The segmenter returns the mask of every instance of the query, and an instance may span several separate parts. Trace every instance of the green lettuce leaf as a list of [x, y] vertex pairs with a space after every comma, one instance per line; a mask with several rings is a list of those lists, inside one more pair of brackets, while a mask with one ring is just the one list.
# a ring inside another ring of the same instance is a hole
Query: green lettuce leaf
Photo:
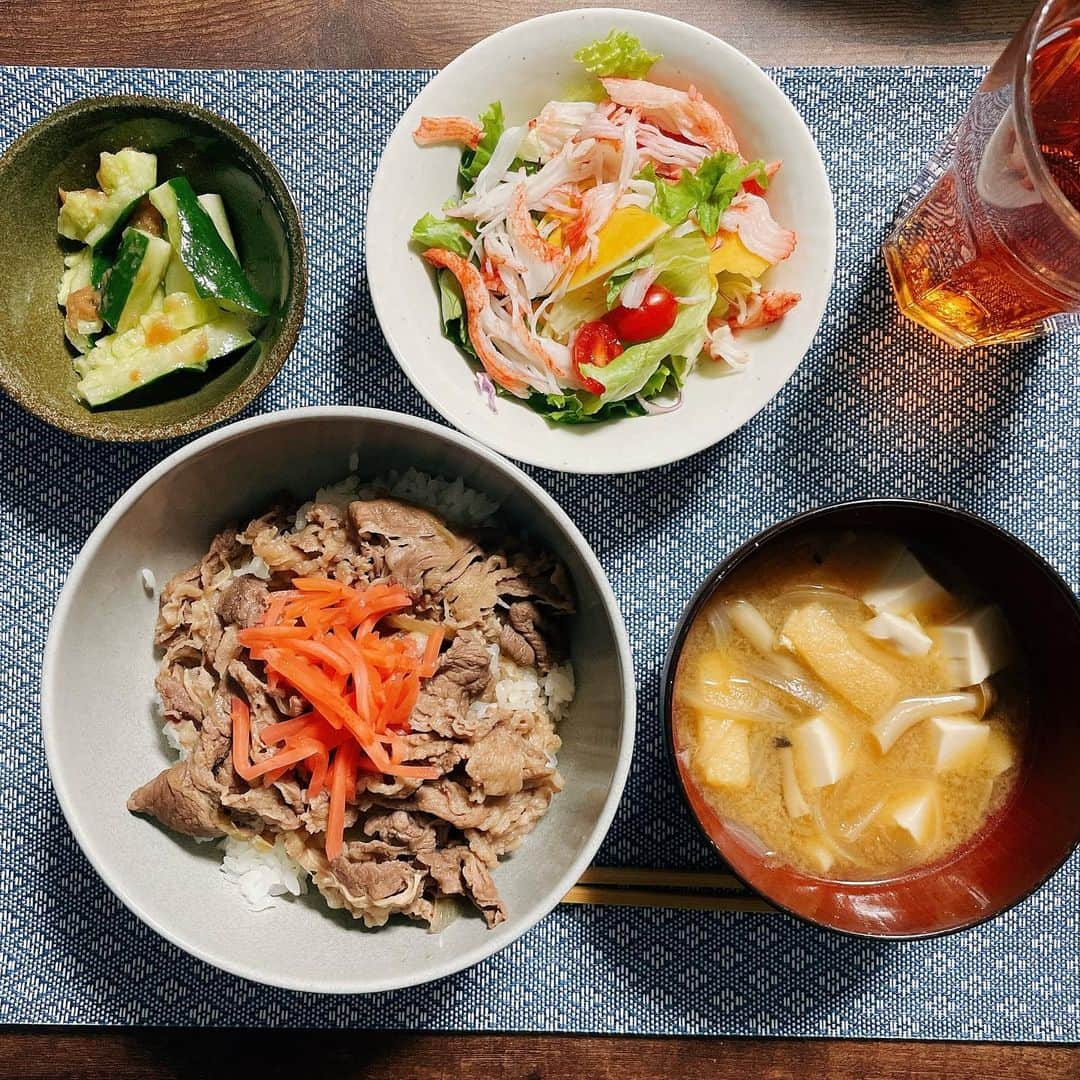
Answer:
[[720, 216], [740, 189], [743, 182], [753, 174], [762, 185], [767, 181], [764, 164], [761, 160], [742, 164], [738, 155], [720, 151], [704, 160], [695, 172], [683, 169], [679, 180], [672, 182], [657, 178], [652, 162], [640, 173], [640, 177], [655, 183], [655, 194], [650, 210], [670, 225], [674, 226], [682, 223], [693, 212], [703, 232], [711, 237], [717, 231]]
[[732, 307], [739, 304], [740, 300], [744, 301], [754, 292], [755, 286], [754, 281], [743, 275], [722, 270], [717, 276], [717, 295], [711, 315], [720, 318], [726, 318]]
[[601, 318], [608, 309], [605, 299], [605, 290], [602, 282], [596, 281], [567, 293], [549, 308], [546, 318], [546, 326], [549, 332], [559, 340], [566, 341], [575, 329], [582, 324]]
[[681, 379], [700, 353], [707, 335], [707, 320], [716, 295], [715, 277], [709, 271], [709, 248], [702, 233], [693, 233], [682, 237], [662, 236], [652, 248], [653, 264], [660, 270], [657, 282], [679, 297], [692, 298], [692, 303], [681, 305], [671, 328], [660, 337], [628, 347], [607, 366], [583, 365], [582, 374], [600, 382], [605, 388], [603, 395], [591, 396], [582, 403], [585, 413], [595, 413], [611, 402], [627, 399], [638, 393], [658, 393], [659, 389], [653, 380], [663, 363]]
[[658, 271], [657, 282], [679, 297], [693, 297], [698, 300], [713, 291], [715, 278], [709, 270], [710, 252], [706, 239], [699, 231], [678, 237], [667, 234], [660, 237], [651, 249], [653, 264]]
[[[627, 417], [635, 417], [645, 415], [647, 411], [634, 396], [597, 406], [595, 397], [583, 391], [553, 395], [532, 394], [526, 401], [529, 406], [553, 423], [574, 424], [586, 424]], [[650, 399], [666, 391], [673, 391], [682, 385], [687, 365], [681, 363], [674, 365], [664, 362], [656, 370], [640, 393], [642, 397]]]
[[582, 365], [582, 374], [602, 382], [605, 388], [604, 393], [585, 403], [585, 412], [596, 412], [612, 402], [624, 400], [644, 391], [664, 361], [671, 358], [687, 365], [699, 355], [704, 344], [707, 332], [707, 318], [713, 303], [711, 292], [704, 301], [681, 307], [671, 328], [661, 337], [628, 347], [606, 367]]
[[440, 248], [451, 251], [467, 259], [470, 253], [471, 233], [460, 221], [438, 218], [428, 212], [414, 224], [411, 235], [411, 242], [423, 250], [430, 248]]
[[653, 250], [649, 249], [618, 267], [607, 280], [605, 296], [607, 310], [614, 308], [623, 287], [629, 278], [636, 270], [652, 265], [654, 256]]
[[467, 317], [462, 294], [456, 278], [449, 270], [443, 269], [436, 274], [440, 297], [440, 315], [443, 335], [468, 354], [475, 358], [476, 354], [468, 335]]
[[614, 76], [637, 79], [644, 77], [651, 67], [661, 58], [660, 54], [651, 54], [644, 49], [638, 39], [628, 32], [613, 29], [607, 37], [584, 47], [574, 54], [574, 59], [583, 65], [589, 73], [598, 77]]
[[459, 168], [459, 178], [465, 191], [471, 189], [477, 177], [489, 160], [504, 129], [504, 118], [501, 102], [496, 101], [480, 116], [479, 121], [483, 129], [483, 134], [476, 149], [467, 148], [463, 151]]

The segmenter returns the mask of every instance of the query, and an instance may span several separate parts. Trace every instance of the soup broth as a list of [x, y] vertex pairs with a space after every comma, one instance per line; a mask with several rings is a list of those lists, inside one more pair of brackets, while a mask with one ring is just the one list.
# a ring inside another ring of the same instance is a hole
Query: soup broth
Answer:
[[822, 534], [778, 544], [735, 571], [704, 607], [687, 635], [676, 673], [673, 716], [680, 753], [701, 792], [720, 816], [754, 833], [771, 857], [815, 876], [849, 880], [883, 879], [939, 860], [971, 838], [1006, 801], [1017, 777], [1025, 730], [1026, 699], [1023, 674], [1001, 614], [952, 570], [935, 566], [932, 573], [895, 538], [883, 535]]

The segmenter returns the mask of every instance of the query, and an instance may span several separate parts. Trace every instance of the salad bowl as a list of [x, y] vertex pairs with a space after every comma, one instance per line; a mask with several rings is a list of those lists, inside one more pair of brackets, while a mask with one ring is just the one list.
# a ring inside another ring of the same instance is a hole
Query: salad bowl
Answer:
[[[821, 321], [835, 266], [835, 220], [829, 182], [813, 139], [791, 102], [766, 74], [738, 50], [706, 32], [673, 19], [642, 12], [600, 9], [552, 14], [512, 26], [473, 46], [432, 79], [402, 116], [385, 149], [372, 189], [366, 218], [366, 256], [369, 285], [379, 323], [398, 362], [425, 400], [453, 425], [509, 457], [541, 467], [575, 473], [626, 473], [674, 462], [709, 447], [747, 422], [779, 392], [805, 356]], [[426, 245], [409, 242], [415, 222], [460, 197], [457, 172], [462, 147], [449, 144], [418, 146], [412, 137], [424, 117], [480, 117], [498, 100], [507, 126], [526, 124], [549, 101], [580, 99], [591, 77], [573, 54], [615, 30], [634, 36], [646, 51], [661, 55], [646, 78], [674, 88], [696, 87], [730, 125], [746, 158], [783, 164], [768, 186], [767, 201], [776, 222], [798, 234], [794, 252], [767, 272], [767, 288], [782, 293], [798, 293], [802, 299], [774, 326], [740, 331], [738, 342], [751, 361], [739, 371], [703, 356], [674, 401], [669, 395], [643, 414], [589, 422], [555, 422], [532, 397], [526, 402], [506, 393], [494, 398], [478, 367], [443, 330], [437, 278], [421, 254]]]

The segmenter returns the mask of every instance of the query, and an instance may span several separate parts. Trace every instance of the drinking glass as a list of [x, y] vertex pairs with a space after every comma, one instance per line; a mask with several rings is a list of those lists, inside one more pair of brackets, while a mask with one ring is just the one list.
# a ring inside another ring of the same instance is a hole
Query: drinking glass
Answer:
[[1028, 339], [1061, 324], [1080, 325], [1074, 313], [1080, 311], [1080, 0], [1044, 0], [985, 77], [960, 123], [905, 199], [883, 250], [900, 310], [951, 344], [960, 347]]

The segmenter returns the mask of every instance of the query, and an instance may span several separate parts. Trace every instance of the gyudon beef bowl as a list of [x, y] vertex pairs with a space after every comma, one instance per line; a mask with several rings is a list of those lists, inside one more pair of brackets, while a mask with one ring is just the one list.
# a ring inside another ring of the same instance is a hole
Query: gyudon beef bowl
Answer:
[[105, 881], [138, 916], [190, 952], [233, 972], [283, 986], [326, 991], [369, 991], [425, 981], [474, 963], [512, 940], [552, 908], [592, 858], [618, 801], [631, 753], [634, 692], [625, 631], [602, 571], [582, 537], [555, 504], [521, 472], [462, 437], [413, 418], [358, 409], [320, 409], [278, 414], [226, 428], [174, 454], [130, 489], [92, 535], [73, 569], [54, 616], [43, 677], [43, 717], [50, 768], [63, 809], [80, 844]]

